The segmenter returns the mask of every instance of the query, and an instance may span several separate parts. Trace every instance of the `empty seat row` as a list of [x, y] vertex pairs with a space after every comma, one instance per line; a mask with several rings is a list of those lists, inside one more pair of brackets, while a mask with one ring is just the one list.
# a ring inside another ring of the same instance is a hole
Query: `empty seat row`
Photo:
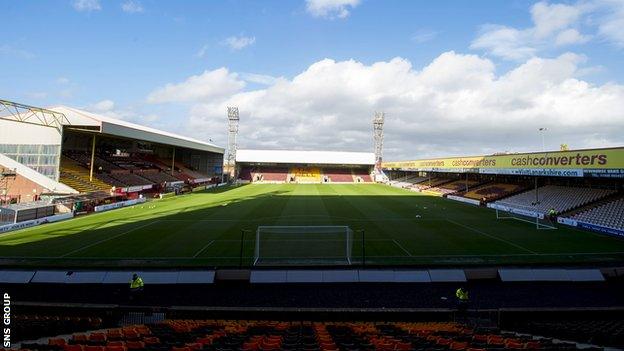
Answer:
[[75, 334], [68, 338], [50, 338], [47, 343], [23, 343], [21, 349], [55, 351], [124, 351], [141, 350], [164, 351], [194, 351], [198, 350], [217, 351], [358, 351], [459, 350], [513, 350], [517, 349], [542, 350], [577, 350], [577, 344], [569, 342], [560, 342], [547, 338], [499, 332], [496, 328], [476, 328], [453, 322], [390, 322], [384, 323], [362, 322], [290, 322], [266, 321], [187, 320], [166, 320], [159, 323], [112, 328], [83, 334]]
[[540, 213], [548, 213], [549, 209], [554, 209], [558, 213], [562, 213], [593, 202], [610, 195], [615, 194], [617, 190], [559, 186], [553, 185], [548, 185], [512, 196], [496, 202], [498, 204], [506, 206], [527, 209]]

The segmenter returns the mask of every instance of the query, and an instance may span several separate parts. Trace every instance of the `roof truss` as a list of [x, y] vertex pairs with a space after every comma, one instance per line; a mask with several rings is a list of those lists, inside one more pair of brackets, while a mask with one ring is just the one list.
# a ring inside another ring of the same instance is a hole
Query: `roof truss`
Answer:
[[0, 99], [0, 119], [32, 124], [55, 128], [61, 133], [63, 125], [70, 125], [70, 123], [66, 116], [62, 113], [37, 107], [22, 104], [6, 100]]

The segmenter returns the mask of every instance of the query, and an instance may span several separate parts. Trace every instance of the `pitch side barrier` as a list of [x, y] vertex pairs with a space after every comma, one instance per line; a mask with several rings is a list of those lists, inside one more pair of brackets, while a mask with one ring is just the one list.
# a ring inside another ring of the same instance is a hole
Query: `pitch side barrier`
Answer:
[[624, 237], [624, 230], [609, 227], [581, 221], [576, 220], [571, 218], [559, 217], [557, 219], [558, 223], [570, 226], [589, 230], [619, 237]]
[[27, 221], [9, 224], [8, 225], [0, 226], [0, 235], [10, 232], [18, 230], [36, 226], [47, 223], [51, 223], [72, 218], [74, 217], [74, 212], [70, 212], [66, 213], [60, 214], [55, 215]]
[[64, 270], [8, 269], [0, 270], [0, 284], [128, 284], [134, 272], [139, 274], [147, 285], [210, 284], [234, 280], [253, 284], [325, 284], [348, 283], [352, 284], [365, 283], [464, 283], [469, 281], [496, 280], [503, 282], [604, 282], [605, 277], [600, 269], [596, 268], [493, 268], [488, 270], [462, 269], [264, 269], [242, 270], [139, 270], [135, 271], [125, 270]]
[[146, 198], [137, 198], [139, 199], [135, 199], [117, 202], [114, 203], [97, 206], [94, 209], [95, 212], [101, 212], [108, 211], [114, 209], [130, 206], [146, 202]]

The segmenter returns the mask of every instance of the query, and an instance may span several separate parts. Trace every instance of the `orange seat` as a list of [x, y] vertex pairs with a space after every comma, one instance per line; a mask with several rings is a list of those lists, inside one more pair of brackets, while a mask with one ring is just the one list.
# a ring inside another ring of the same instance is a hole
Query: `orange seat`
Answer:
[[467, 342], [452, 342], [450, 346], [451, 349], [454, 350], [464, 350], [467, 348], [468, 344]]
[[152, 345], [161, 343], [158, 337], [148, 336], [143, 338], [143, 342], [147, 345]]

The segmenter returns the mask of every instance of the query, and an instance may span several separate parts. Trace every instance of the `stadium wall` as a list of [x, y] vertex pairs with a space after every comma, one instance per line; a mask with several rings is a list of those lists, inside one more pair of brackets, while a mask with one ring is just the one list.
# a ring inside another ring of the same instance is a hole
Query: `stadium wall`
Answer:
[[61, 144], [61, 133], [55, 128], [42, 126], [31, 124], [0, 119], [0, 153], [54, 180], [58, 180], [58, 175]]

